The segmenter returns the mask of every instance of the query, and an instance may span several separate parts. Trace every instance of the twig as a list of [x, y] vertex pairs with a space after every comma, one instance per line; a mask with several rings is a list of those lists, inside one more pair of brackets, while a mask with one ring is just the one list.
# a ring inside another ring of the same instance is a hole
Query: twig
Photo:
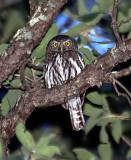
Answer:
[[112, 77], [115, 79], [121, 78], [122, 77], [127, 76], [131, 74], [131, 66], [129, 67], [124, 69], [120, 71], [113, 71], [109, 73], [108, 72], [105, 76], [105, 79], [107, 83], [112, 82]]
[[129, 139], [125, 136], [121, 136], [122, 140], [131, 148], [131, 141], [129, 141]]
[[119, 21], [121, 22], [117, 22], [118, 28], [123, 24], [125, 24], [131, 21], [131, 16], [130, 18], [124, 21], [124, 20]]
[[130, 96], [131, 96], [128, 90], [119, 82], [115, 79], [113, 79], [113, 85], [115, 90], [119, 97], [120, 96], [121, 96], [127, 99], [129, 104], [130, 104], [131, 107], [131, 102], [129, 97], [125, 94], [124, 93], [120, 93], [117, 88], [116, 83], [124, 90], [125, 90], [126, 93]]
[[30, 86], [25, 79], [25, 75], [24, 70], [27, 63], [26, 61], [20, 68], [20, 77], [23, 87], [25, 90], [29, 90], [30, 88]]
[[43, 67], [39, 66], [37, 66], [29, 62], [28, 61], [27, 65], [32, 68], [36, 70], [38, 70], [43, 71]]
[[118, 42], [119, 47], [122, 43], [122, 40], [120, 36], [118, 31], [117, 20], [116, 21], [117, 17], [117, 13], [119, 0], [115, 0], [112, 13], [112, 24], [111, 25], [114, 32], [116, 38]]

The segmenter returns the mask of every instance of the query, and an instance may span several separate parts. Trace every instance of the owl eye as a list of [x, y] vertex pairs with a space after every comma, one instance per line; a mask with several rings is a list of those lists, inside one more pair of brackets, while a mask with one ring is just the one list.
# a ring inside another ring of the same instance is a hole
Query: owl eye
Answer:
[[70, 46], [70, 42], [68, 40], [65, 44], [66, 46]]
[[55, 42], [53, 43], [53, 47], [57, 48], [56, 47], [59, 45], [57, 44], [59, 43]]

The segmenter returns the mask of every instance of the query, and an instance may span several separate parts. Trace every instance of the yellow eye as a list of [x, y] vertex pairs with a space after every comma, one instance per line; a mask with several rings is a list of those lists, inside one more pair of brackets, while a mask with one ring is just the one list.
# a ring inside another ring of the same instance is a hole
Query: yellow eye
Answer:
[[58, 45], [57, 41], [56, 43], [55, 41], [53, 44], [54, 47], [57, 47]]
[[64, 44], [66, 44], [66, 46], [70, 46], [70, 42], [68, 41]]

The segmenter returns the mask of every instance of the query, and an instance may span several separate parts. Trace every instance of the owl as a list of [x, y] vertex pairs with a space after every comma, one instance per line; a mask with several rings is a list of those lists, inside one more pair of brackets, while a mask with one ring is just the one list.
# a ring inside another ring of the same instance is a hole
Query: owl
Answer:
[[[66, 35], [58, 35], [49, 41], [49, 42], [46, 49], [46, 56], [44, 62], [44, 69], [43, 74], [46, 86], [46, 87], [51, 88], [56, 85], [61, 85], [71, 79], [78, 75], [82, 70], [85, 66], [84, 61], [81, 55], [78, 50], [78, 46], [75, 40], [72, 38]], [[85, 128], [85, 123], [82, 111], [82, 107], [85, 93], [82, 94], [77, 96], [69, 100], [64, 104], [61, 105], [64, 107], [64, 108], [69, 110], [71, 121], [73, 129], [77, 131], [82, 130]]]

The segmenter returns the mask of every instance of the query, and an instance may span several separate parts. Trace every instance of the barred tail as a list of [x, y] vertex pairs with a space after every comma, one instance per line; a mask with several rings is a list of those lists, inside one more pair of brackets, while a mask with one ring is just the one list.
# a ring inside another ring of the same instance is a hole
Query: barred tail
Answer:
[[69, 109], [70, 117], [71, 117], [71, 121], [73, 129], [77, 131], [82, 130], [85, 128], [85, 122], [82, 111], [82, 102], [79, 96], [76, 97], [70, 100], [68, 100], [66, 104], [65, 103], [63, 107], [65, 108], [65, 106]]

